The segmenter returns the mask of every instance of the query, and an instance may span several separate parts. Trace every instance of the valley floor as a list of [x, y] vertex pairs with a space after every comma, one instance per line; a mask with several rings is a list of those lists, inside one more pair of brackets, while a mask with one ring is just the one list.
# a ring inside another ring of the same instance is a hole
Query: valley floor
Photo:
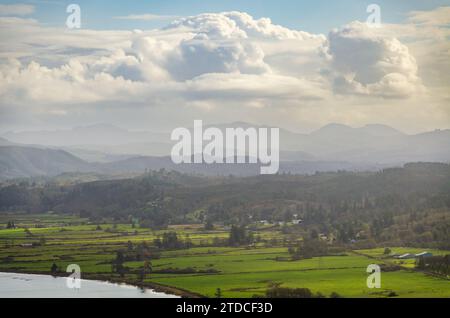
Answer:
[[[152, 273], [145, 276], [144, 285], [162, 291], [190, 297], [200, 296], [215, 297], [219, 287], [222, 297], [243, 297], [264, 296], [268, 288], [275, 286], [294, 288], [307, 288], [315, 293], [319, 292], [328, 298], [334, 292], [343, 297], [431, 297], [435, 298], [450, 297], [450, 282], [447, 278], [434, 276], [414, 270], [414, 260], [398, 261], [383, 255], [384, 248], [367, 250], [347, 251], [341, 255], [320, 257], [295, 261], [290, 260], [287, 247], [260, 244], [249, 248], [235, 247], [215, 247], [211, 245], [215, 238], [225, 238], [229, 234], [224, 228], [206, 232], [199, 226], [185, 225], [170, 228], [181, 238], [192, 240], [193, 247], [189, 249], [163, 251], [160, 258], [152, 260]], [[122, 278], [112, 271], [111, 263], [118, 250], [127, 248], [128, 244], [138, 244], [144, 241], [150, 243], [165, 231], [151, 231], [147, 229], [133, 228], [127, 224], [101, 224], [101, 229], [85, 220], [73, 217], [50, 215], [20, 216], [15, 223], [20, 228], [0, 230], [0, 271], [11, 272], [50, 274], [50, 268], [54, 262], [61, 270], [60, 275], [65, 275], [65, 268], [70, 264], [78, 264], [81, 268], [83, 278], [128, 282], [132, 284], [138, 284], [138, 273], [143, 261], [125, 262], [130, 271]], [[368, 275], [366, 268], [371, 264], [386, 266], [397, 265], [401, 266], [394, 271], [381, 272], [381, 289], [368, 289], [366, 282]], [[267, 229], [257, 233], [265, 242], [281, 235], [280, 231]], [[417, 253], [425, 250], [421, 249], [399, 247], [391, 249], [393, 253]], [[448, 254], [449, 251], [427, 250], [435, 255]], [[0, 218], [0, 226], [6, 224], [5, 219]], [[40, 246], [29, 246], [40, 241]]]

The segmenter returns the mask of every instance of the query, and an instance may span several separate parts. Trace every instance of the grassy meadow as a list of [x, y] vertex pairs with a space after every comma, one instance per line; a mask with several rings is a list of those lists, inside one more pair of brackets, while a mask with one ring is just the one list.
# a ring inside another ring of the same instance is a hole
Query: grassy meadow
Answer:
[[[384, 255], [384, 248], [364, 250], [349, 250], [334, 256], [317, 257], [292, 261], [287, 248], [280, 243], [276, 244], [261, 243], [250, 247], [213, 247], [214, 239], [228, 237], [228, 230], [220, 227], [206, 232], [201, 225], [174, 226], [165, 231], [154, 231], [123, 224], [103, 223], [99, 226], [77, 217], [44, 214], [29, 216], [13, 216], [17, 229], [6, 229], [6, 224], [11, 217], [7, 215], [0, 216], [0, 271], [49, 274], [53, 263], [63, 270], [70, 264], [78, 264], [81, 268], [83, 277], [137, 283], [136, 273], [143, 262], [133, 261], [124, 263], [131, 271], [122, 278], [112, 271], [111, 263], [118, 250], [127, 248], [128, 243], [138, 244], [144, 241], [149, 243], [167, 231], [175, 231], [180, 239], [192, 241], [192, 248], [162, 251], [160, 258], [152, 260], [152, 273], [146, 275], [144, 282], [150, 286], [164, 286], [183, 291], [189, 296], [195, 294], [213, 298], [219, 287], [223, 297], [243, 297], [264, 296], [267, 289], [274, 286], [294, 288], [308, 288], [315, 293], [320, 293], [327, 297], [334, 292], [343, 297], [386, 297], [394, 295], [398, 297], [450, 297], [450, 281], [443, 277], [436, 277], [414, 270], [414, 260], [400, 261]], [[401, 266], [394, 271], [382, 272], [382, 289], [368, 289], [366, 285], [367, 274], [366, 269], [369, 264]], [[255, 233], [266, 243], [275, 237], [280, 238], [283, 234], [278, 227], [263, 227]], [[392, 253], [420, 253], [425, 249], [401, 247], [391, 247]], [[435, 250], [427, 250], [436, 255], [441, 255], [449, 252]], [[29, 247], [29, 243], [41, 243], [36, 246]], [[181, 274], [175, 270], [187, 272]]]

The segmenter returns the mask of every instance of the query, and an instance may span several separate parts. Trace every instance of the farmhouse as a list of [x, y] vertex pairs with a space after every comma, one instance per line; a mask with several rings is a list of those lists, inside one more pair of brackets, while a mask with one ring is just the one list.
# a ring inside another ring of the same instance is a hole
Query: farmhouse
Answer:
[[432, 253], [428, 252], [421, 252], [423, 253], [416, 254], [415, 257], [418, 258], [424, 257], [424, 258], [428, 257], [432, 257], [433, 255]]
[[408, 259], [412, 259], [424, 257], [432, 257], [433, 255], [432, 253], [424, 251], [424, 252], [416, 254], [407, 253], [399, 256], [397, 255], [392, 256], [397, 259], [401, 259], [404, 260]]
[[397, 257], [399, 259], [405, 260], [406, 259], [414, 259], [416, 256], [413, 254], [407, 253], [402, 255]]

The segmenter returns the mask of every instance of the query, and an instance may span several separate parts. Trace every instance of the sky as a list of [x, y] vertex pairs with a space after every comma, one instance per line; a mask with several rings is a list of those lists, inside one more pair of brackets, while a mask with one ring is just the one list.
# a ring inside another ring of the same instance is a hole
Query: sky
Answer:
[[[409, 133], [450, 128], [450, 1], [391, 0], [374, 2], [380, 7], [381, 26], [377, 27], [367, 23], [367, 7], [375, 1], [344, 0], [340, 1], [196, 0], [148, 1], [0, 1], [0, 131], [67, 128], [98, 123], [111, 123], [128, 129], [169, 130], [181, 126], [191, 126], [194, 119], [201, 119], [208, 123], [243, 121], [280, 127], [302, 132], [311, 131], [331, 122], [341, 123], [356, 127], [377, 123], [389, 125]], [[81, 9], [81, 29], [70, 29], [66, 27], [67, 6], [75, 2]]]
[[[171, 17], [196, 15], [207, 12], [219, 13], [229, 11], [241, 11], [249, 14], [256, 18], [269, 17], [273, 22], [290, 28], [301, 29], [308, 32], [326, 33], [333, 28], [347, 23], [354, 20], [365, 20], [367, 16], [366, 9], [369, 4], [375, 3], [383, 8], [383, 18], [385, 22], [394, 23], [404, 22], [410, 11], [425, 10], [430, 10], [440, 6], [448, 5], [450, 1], [434, 0], [387, 0], [381, 1], [343, 0], [339, 1], [321, 0], [312, 1], [298, 0], [205, 0], [171, 0], [167, 1], [149, 0], [107, 1], [109, 0], [63, 1], [21, 1], [35, 6], [35, 10], [31, 17], [52, 26], [64, 26], [66, 18], [65, 9], [71, 3], [79, 4], [83, 11], [84, 27], [95, 29], [119, 29], [152, 28], [164, 26], [167, 20], [147, 21], [115, 19], [115, 17], [148, 13], [161, 16]], [[18, 3], [13, 1], [0, 1], [0, 3], [10, 4]]]

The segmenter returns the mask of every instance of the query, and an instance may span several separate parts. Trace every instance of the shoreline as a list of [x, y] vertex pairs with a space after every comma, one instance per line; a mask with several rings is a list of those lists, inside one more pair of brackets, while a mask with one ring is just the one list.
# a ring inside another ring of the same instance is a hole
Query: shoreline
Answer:
[[[205, 298], [205, 296], [179, 288], [164, 285], [156, 283], [150, 282], [139, 283], [134, 280], [130, 280], [118, 278], [110, 277], [104, 277], [107, 275], [97, 274], [93, 274], [88, 273], [80, 275], [82, 280], [87, 280], [100, 282], [104, 282], [114, 284], [124, 284], [138, 288], [142, 288], [149, 289], [155, 292], [176, 296], [183, 298]], [[47, 273], [49, 272], [31, 271], [23, 271], [15, 269], [0, 269], [0, 272], [6, 273], [17, 274], [40, 275], [55, 277], [66, 278], [69, 273], [58, 273], [54, 275]]]

